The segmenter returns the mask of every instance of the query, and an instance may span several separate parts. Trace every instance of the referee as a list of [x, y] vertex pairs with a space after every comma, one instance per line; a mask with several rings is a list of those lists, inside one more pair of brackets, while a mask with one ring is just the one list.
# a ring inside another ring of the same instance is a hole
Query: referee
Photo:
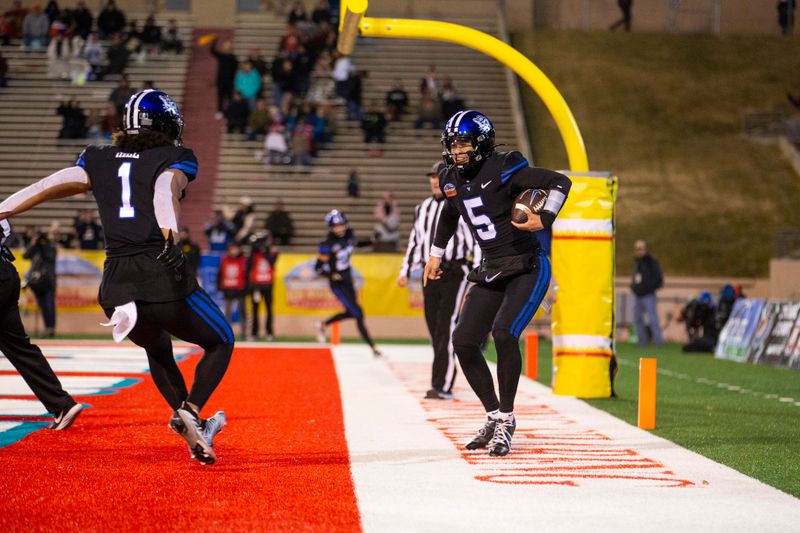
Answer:
[[[436, 280], [430, 280], [423, 289], [425, 319], [432, 341], [434, 356], [432, 368], [432, 388], [426, 392], [426, 399], [453, 399], [452, 390], [456, 374], [456, 356], [453, 348], [452, 337], [467, 284], [466, 276], [471, 269], [480, 262], [480, 249], [464, 221], [460, 220], [456, 233], [449, 243], [442, 261], [442, 277]], [[445, 203], [439, 184], [439, 172], [445, 169], [445, 164], [439, 160], [432, 167], [428, 175], [432, 195], [416, 206], [414, 223], [409, 236], [407, 251], [397, 282], [400, 287], [406, 287], [410, 272], [424, 266], [428, 260], [438, 219]]]
[[0, 220], [0, 350], [17, 370], [48, 411], [54, 415], [54, 420], [47, 428], [53, 430], [64, 430], [70, 426], [84, 407], [63, 390], [61, 384], [39, 348], [31, 342], [25, 331], [19, 312], [18, 302], [20, 290], [20, 279], [13, 264], [14, 256], [4, 244], [11, 234], [10, 224], [5, 220]]

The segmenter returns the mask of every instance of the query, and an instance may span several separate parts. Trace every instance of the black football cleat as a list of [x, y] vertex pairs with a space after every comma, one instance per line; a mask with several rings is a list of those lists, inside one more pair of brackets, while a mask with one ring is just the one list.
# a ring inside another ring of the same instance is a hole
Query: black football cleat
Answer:
[[192, 457], [204, 464], [210, 465], [215, 463], [216, 457], [212, 445], [208, 442], [204, 431], [201, 424], [201, 420], [195, 412], [184, 402], [178, 410], [173, 413], [169, 424], [170, 428], [182, 437], [186, 442]]
[[489, 444], [489, 455], [493, 457], [502, 457], [508, 455], [511, 449], [511, 439], [517, 426], [513, 414], [507, 419], [497, 419], [493, 436]]
[[470, 441], [464, 447], [468, 450], [473, 450], [486, 447], [492, 439], [495, 431], [496, 424], [496, 420], [487, 417], [487, 420], [484, 425]]
[[448, 400], [453, 400], [454, 398], [453, 394], [439, 389], [432, 388], [426, 392], [425, 399]]

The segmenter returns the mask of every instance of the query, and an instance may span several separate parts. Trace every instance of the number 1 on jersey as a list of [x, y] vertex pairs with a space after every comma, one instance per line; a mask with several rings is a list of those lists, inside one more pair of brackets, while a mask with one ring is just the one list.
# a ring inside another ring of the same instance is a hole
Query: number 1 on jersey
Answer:
[[135, 215], [134, 209], [131, 204], [131, 196], [130, 173], [132, 162], [123, 162], [118, 169], [118, 176], [122, 181], [122, 206], [119, 211], [119, 217], [122, 219], [129, 218], [133, 218]]

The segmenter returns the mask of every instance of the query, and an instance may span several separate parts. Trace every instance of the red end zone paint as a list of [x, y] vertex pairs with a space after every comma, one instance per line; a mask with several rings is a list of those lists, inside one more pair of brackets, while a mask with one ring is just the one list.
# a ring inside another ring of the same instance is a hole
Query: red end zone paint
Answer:
[[[65, 432], [40, 431], [0, 451], [0, 531], [130, 531], [153, 530], [215, 531], [290, 530], [360, 531], [360, 520], [350, 470], [337, 377], [329, 349], [237, 348], [224, 381], [202, 413], [208, 416], [218, 409], [226, 410], [229, 424], [216, 439], [218, 464], [207, 468], [189, 460], [186, 444], [166, 427], [170, 412], [148, 375], [144, 383], [113, 395], [78, 398], [94, 407], [84, 411], [74, 426]], [[197, 356], [180, 365], [190, 382]]]

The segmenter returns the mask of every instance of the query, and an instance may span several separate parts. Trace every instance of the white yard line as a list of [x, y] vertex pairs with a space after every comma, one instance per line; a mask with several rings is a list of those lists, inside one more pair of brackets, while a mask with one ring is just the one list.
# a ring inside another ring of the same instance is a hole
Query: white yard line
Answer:
[[[703, 377], [698, 378], [684, 373], [662, 368], [658, 368], [656, 373], [669, 377], [685, 381], [690, 381], [698, 384], [717, 388], [744, 395], [750, 395], [758, 398], [762, 398], [770, 401], [775, 400], [781, 403], [793, 404], [795, 406], [800, 407], [800, 399], [789, 397], [780, 396], [776, 394], [757, 391], [740, 386], [717, 381]], [[619, 365], [636, 368], [638, 363], [627, 360], [618, 359]]]
[[793, 531], [800, 522], [800, 500], [625, 423], [576, 399], [551, 395], [551, 390], [525, 377], [521, 380], [516, 409], [518, 422], [513, 454], [505, 458], [491, 459], [483, 452], [465, 453], [461, 446], [482, 423], [482, 409], [460, 374], [455, 403], [421, 399], [429, 385], [431, 348], [416, 346], [382, 346], [388, 361], [374, 361], [366, 347], [340, 346], [333, 349], [340, 384], [352, 472], [365, 531], [465, 531], [482, 530], [591, 532], [740, 531]]

